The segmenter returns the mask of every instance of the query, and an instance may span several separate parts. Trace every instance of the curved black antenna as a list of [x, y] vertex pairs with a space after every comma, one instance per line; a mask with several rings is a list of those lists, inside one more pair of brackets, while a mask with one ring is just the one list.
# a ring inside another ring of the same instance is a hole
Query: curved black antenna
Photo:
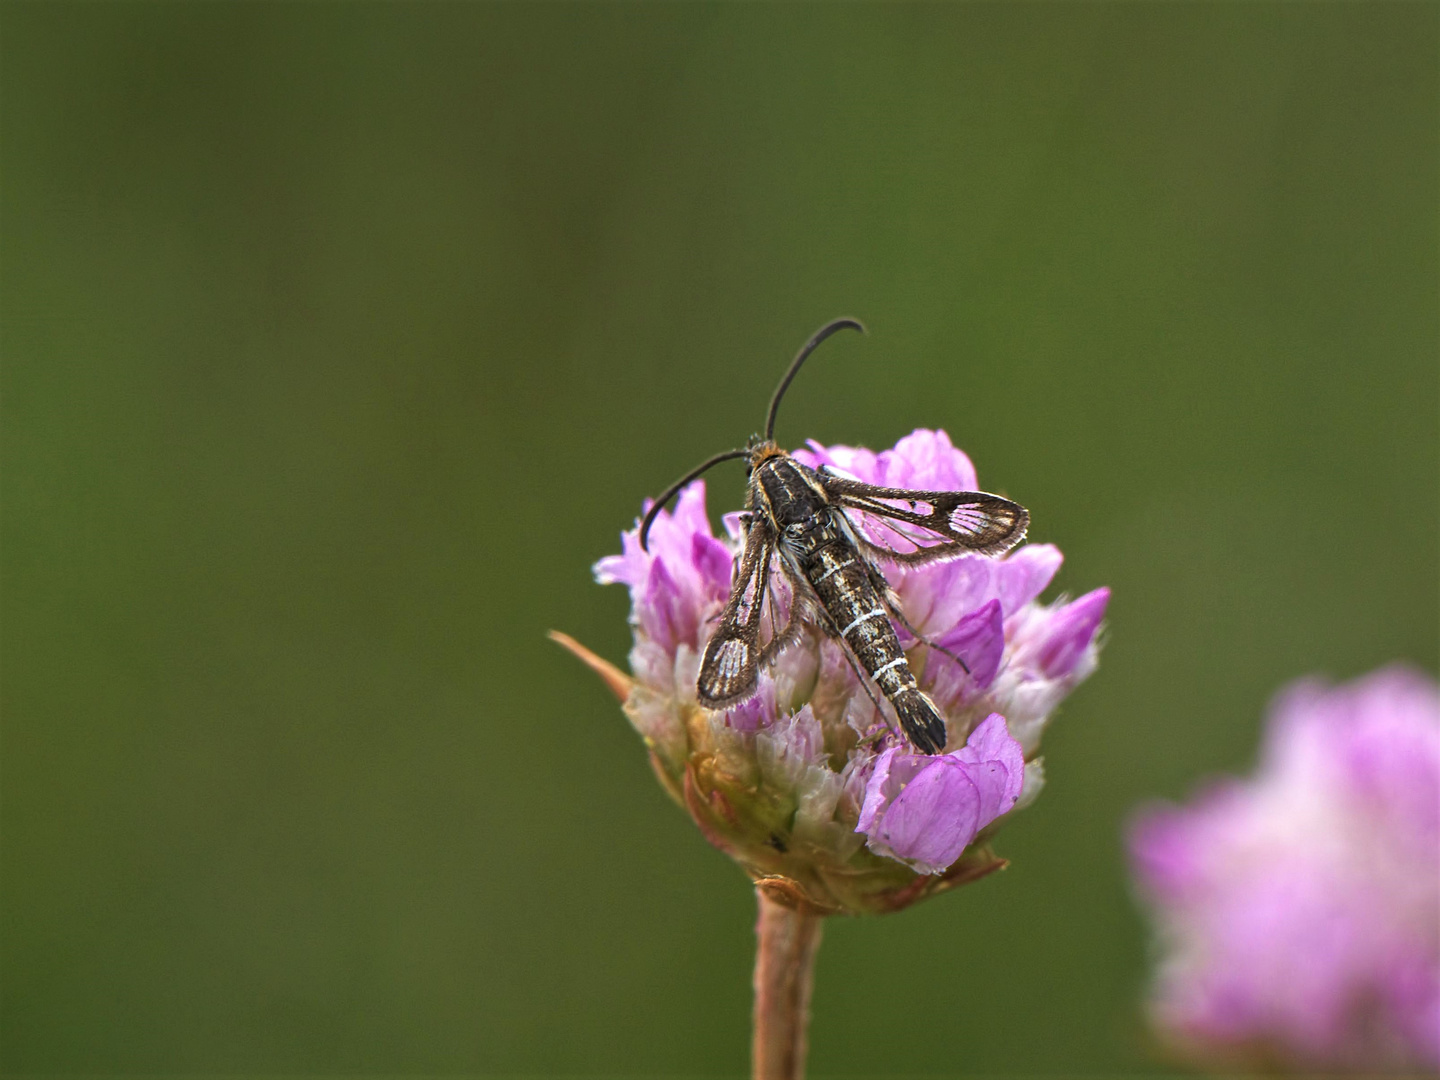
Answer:
[[736, 458], [749, 456], [750, 450], [738, 449], [717, 454], [693, 469], [670, 486], [654, 503], [646, 513], [642, 522], [639, 537], [642, 549], [648, 551], [647, 540], [649, 530], [657, 514], [679, 490], [718, 463]]
[[803, 363], [812, 352], [827, 338], [842, 329], [853, 329], [865, 334], [867, 329], [858, 320], [846, 317], [837, 319], [820, 328], [802, 348], [795, 358], [779, 384], [771, 400], [763, 436], [768, 442], [772, 437], [780, 400]]

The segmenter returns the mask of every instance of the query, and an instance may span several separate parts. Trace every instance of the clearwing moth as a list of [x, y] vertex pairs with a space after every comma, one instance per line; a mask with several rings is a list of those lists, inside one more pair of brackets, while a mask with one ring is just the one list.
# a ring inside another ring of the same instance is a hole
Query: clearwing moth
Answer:
[[[906, 737], [918, 749], [931, 755], [944, 750], [947, 730], [934, 703], [918, 686], [890, 619], [967, 669], [962, 658], [923, 638], [908, 622], [876, 561], [914, 566], [976, 553], [997, 557], [1024, 539], [1029, 512], [1010, 500], [985, 492], [912, 490], [868, 485], [824, 467], [814, 469], [796, 460], [772, 440], [779, 402], [802, 364], [821, 342], [843, 328], [865, 332], [861, 322], [843, 317], [821, 327], [796, 355], [771, 398], [763, 435], [753, 436], [746, 447], [714, 455], [669, 487], [646, 512], [639, 534], [643, 549], [656, 514], [682, 488], [717, 463], [736, 458], [749, 459], [745, 511], [741, 516], [743, 545], [730, 595], [716, 630], [706, 646], [697, 681], [699, 704], [717, 710], [742, 702], [756, 692], [758, 671], [813, 624], [842, 645], [863, 686], [862, 667], [892, 706]], [[773, 612], [772, 568], [782, 574], [791, 588], [791, 607], [785, 626], [761, 644], [762, 619], [768, 600]], [[895, 550], [871, 541], [850, 515], [879, 524], [901, 538], [909, 550]]]

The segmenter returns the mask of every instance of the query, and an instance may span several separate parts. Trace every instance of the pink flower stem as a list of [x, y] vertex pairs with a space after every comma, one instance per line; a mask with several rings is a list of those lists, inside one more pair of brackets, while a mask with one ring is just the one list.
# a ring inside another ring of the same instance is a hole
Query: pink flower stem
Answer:
[[752, 1080], [801, 1080], [804, 1074], [814, 962], [821, 936], [823, 914], [804, 904], [791, 908], [770, 897], [763, 888], [757, 888], [758, 907], [756, 963], [755, 967], [752, 1054]]

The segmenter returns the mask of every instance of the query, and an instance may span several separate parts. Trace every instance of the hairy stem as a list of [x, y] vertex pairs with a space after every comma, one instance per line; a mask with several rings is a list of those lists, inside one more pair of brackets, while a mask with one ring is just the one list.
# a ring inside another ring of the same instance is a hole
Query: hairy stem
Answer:
[[757, 888], [758, 912], [752, 1050], [752, 1080], [800, 1080], [804, 1074], [814, 961], [821, 935], [823, 915], [808, 906], [789, 907], [770, 898], [763, 888]]

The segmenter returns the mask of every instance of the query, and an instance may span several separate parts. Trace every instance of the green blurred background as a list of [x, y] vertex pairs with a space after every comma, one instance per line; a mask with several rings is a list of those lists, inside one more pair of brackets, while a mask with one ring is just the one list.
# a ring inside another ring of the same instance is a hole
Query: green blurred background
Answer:
[[[3, 1059], [6, 1072], [740, 1073], [746, 1068], [753, 901], [745, 880], [662, 795], [624, 718], [596, 680], [542, 636], [558, 626], [618, 661], [628, 651], [627, 595], [589, 577], [648, 494], [758, 427], [773, 383], [800, 342], [826, 318], [852, 313], [872, 331], [831, 342], [788, 397], [779, 436], [886, 446], [916, 426], [943, 426], [1068, 556], [1056, 590], [1115, 589], [1102, 670], [1068, 702], [1045, 741], [1051, 786], [1000, 838], [1009, 872], [890, 919], [831, 922], [819, 962], [811, 1063], [814, 1074], [1130, 1073], [1158, 1068], [1139, 1016], [1146, 943], [1126, 882], [1119, 831], [1132, 805], [1251, 763], [1265, 701], [1282, 682], [1314, 670], [1345, 678], [1395, 658], [1436, 665], [1440, 8], [1429, 4], [982, 5], [8, 4], [0, 12], [0, 257], [3, 261]], [[742, 474], [732, 465], [711, 478], [713, 512], [738, 505]]]

